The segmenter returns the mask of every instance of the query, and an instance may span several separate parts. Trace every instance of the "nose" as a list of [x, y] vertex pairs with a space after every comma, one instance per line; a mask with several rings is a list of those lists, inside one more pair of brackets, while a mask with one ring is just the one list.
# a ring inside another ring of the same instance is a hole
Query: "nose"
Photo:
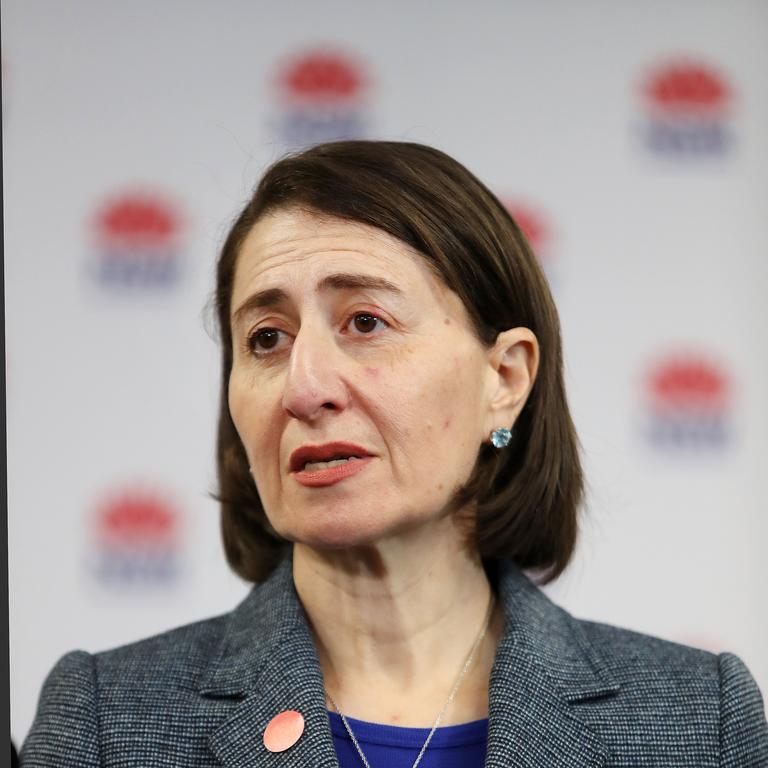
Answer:
[[343, 361], [334, 342], [321, 331], [315, 331], [303, 325], [293, 341], [282, 400], [283, 407], [292, 417], [305, 421], [314, 421], [327, 411], [340, 411], [347, 407], [349, 397], [349, 393], [342, 377], [342, 369]]

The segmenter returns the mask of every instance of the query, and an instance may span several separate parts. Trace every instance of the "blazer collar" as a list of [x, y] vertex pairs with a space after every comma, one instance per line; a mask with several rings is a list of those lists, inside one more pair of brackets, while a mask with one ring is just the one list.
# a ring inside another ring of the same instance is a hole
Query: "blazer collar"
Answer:
[[490, 681], [489, 733], [486, 766], [524, 768], [545, 765], [560, 768], [598, 768], [609, 760], [611, 753], [595, 732], [578, 718], [574, 703], [617, 694], [619, 687], [594, 647], [590, 645], [579, 623], [564, 610], [555, 604], [511, 562], [503, 562], [500, 569], [499, 594], [505, 613], [505, 630], [498, 647]]
[[[230, 614], [219, 648], [200, 682], [200, 693], [207, 698], [242, 699], [209, 739], [210, 749], [226, 768], [319, 766], [338, 768], [327, 716], [322, 675], [307, 618], [294, 589], [290, 556]], [[499, 644], [491, 676], [487, 768], [530, 768], [544, 764], [558, 768], [599, 768], [611, 755], [595, 733], [577, 718], [572, 703], [618, 693], [619, 685], [610, 677], [596, 649], [590, 646], [579, 624], [567, 612], [556, 605], [509, 560], [499, 565], [498, 590], [506, 621], [504, 634]], [[269, 753], [261, 741], [265, 727], [274, 716], [289, 708], [301, 712], [305, 720], [305, 732], [295, 745], [283, 753]]]
[[[263, 585], [256, 587], [231, 614], [215, 661], [201, 679], [200, 692], [207, 698], [238, 697], [242, 699], [230, 715], [208, 738], [209, 748], [224, 768], [268, 767], [295, 768], [311, 766], [338, 767], [326, 710], [323, 679], [308, 622], [295, 590], [292, 575], [292, 558], [287, 557]], [[305, 722], [304, 734], [293, 747], [282, 753], [270, 753], [263, 745], [263, 733], [271, 719], [284, 710], [295, 710], [301, 713]]]

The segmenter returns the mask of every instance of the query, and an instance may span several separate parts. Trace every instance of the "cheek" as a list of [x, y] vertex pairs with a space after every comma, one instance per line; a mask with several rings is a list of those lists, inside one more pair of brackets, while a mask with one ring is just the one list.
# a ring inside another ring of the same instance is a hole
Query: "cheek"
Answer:
[[257, 384], [250, 373], [233, 369], [228, 388], [228, 401], [231, 418], [255, 472], [259, 463], [254, 458], [265, 456], [265, 447], [271, 444], [269, 432], [273, 428], [271, 424], [273, 411], [268, 404], [270, 388], [261, 383]]
[[482, 394], [480, 390], [480, 372], [474, 358], [464, 359], [456, 355], [441, 355], [435, 354], [417, 369], [404, 364], [403, 369], [393, 371], [392, 380], [382, 381], [379, 390], [389, 403], [388, 410], [396, 431], [397, 441], [410, 453], [423, 452], [423, 458], [432, 458], [441, 461], [447, 457], [452, 461], [463, 461], [463, 453], [471, 450], [473, 457], [479, 445], [480, 402]]
[[254, 405], [253, 401], [256, 392], [256, 388], [247, 372], [238, 367], [234, 367], [230, 376], [228, 388], [228, 402], [231, 416], [236, 428], [242, 439], [245, 439], [251, 419], [249, 417]]
[[228, 387], [228, 405], [231, 417], [235, 427], [242, 441], [244, 441], [245, 420], [244, 415], [244, 401], [242, 388], [239, 384], [236, 374], [233, 373], [230, 377]]

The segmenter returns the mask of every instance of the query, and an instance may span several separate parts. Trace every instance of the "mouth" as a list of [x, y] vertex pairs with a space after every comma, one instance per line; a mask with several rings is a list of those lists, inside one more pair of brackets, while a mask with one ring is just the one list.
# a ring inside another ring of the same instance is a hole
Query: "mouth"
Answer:
[[338, 457], [327, 461], [307, 462], [304, 466], [302, 471], [309, 472], [322, 470], [344, 465], [350, 462], [359, 460], [359, 457], [355, 456], [351, 456], [349, 457]]
[[302, 446], [290, 455], [290, 469], [291, 473], [304, 472], [310, 473], [322, 471], [346, 465], [373, 456], [367, 450], [355, 444], [339, 442], [335, 442], [314, 446]]

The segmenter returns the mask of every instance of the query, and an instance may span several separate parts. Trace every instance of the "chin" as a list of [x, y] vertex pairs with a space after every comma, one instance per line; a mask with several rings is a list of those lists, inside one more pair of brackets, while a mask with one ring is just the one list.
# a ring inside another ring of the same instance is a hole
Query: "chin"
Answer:
[[404, 519], [388, 520], [373, 516], [361, 515], [358, 509], [357, 514], [336, 514], [322, 520], [315, 518], [310, 525], [304, 524], [282, 534], [287, 538], [318, 550], [339, 550], [374, 547], [378, 544], [418, 529], [424, 524], [423, 520]]
[[292, 509], [285, 509], [283, 514], [269, 517], [277, 533], [283, 538], [315, 548], [336, 550], [375, 544], [379, 540], [392, 535], [399, 526], [377, 514], [373, 514], [370, 509], [361, 509], [359, 505], [334, 504], [318, 506], [314, 508]]
[[267, 515], [273, 527], [282, 538], [320, 550], [339, 550], [362, 547], [370, 547], [394, 538], [415, 532], [442, 518], [438, 509], [416, 509], [413, 504], [404, 505], [401, 499], [387, 499], [379, 498], [377, 503], [360, 503], [360, 499], [346, 499], [326, 500], [313, 504], [293, 500], [288, 504], [279, 504], [267, 509]]
[[372, 529], [354, 522], [345, 523], [341, 521], [335, 520], [320, 526], [315, 526], [295, 533], [291, 538], [315, 549], [340, 550], [374, 545], [377, 541], [386, 537], [387, 531], [376, 526]]

